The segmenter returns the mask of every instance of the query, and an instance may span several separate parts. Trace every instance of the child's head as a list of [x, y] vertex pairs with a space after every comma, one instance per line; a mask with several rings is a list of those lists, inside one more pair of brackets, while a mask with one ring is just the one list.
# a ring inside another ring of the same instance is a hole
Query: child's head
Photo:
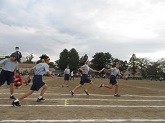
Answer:
[[17, 57], [16, 59], [17, 55], [16, 53], [12, 53], [10, 56], [10, 60], [14, 62], [15, 60], [16, 62]]
[[16, 76], [19, 76], [20, 75], [19, 71], [16, 71]]
[[18, 51], [19, 51], [19, 47], [15, 47], [15, 50]]
[[45, 61], [45, 63], [49, 64], [50, 60], [50, 58], [44, 59]]
[[120, 66], [120, 64], [118, 63], [116, 63], [116, 68], [119, 68]]
[[90, 61], [88, 59], [85, 63], [85, 64], [90, 65]]
[[28, 71], [27, 73], [26, 71], [26, 75], [29, 75]]
[[40, 57], [43, 63], [45, 63], [49, 64], [50, 60], [50, 59], [47, 55], [43, 55]]
[[68, 64], [67, 66], [68, 70], [70, 66]]

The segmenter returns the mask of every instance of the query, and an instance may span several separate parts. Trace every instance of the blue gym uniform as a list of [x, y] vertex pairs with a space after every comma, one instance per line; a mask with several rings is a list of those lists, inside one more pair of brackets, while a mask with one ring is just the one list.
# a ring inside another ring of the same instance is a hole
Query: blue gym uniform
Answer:
[[1, 59], [0, 64], [2, 64], [2, 71], [0, 77], [0, 85], [2, 85], [6, 82], [4, 81], [7, 81], [7, 84], [10, 85], [12, 83], [14, 83], [14, 71], [17, 70], [18, 70], [18, 63], [19, 62], [15, 61], [14, 62], [9, 59], [11, 58], [7, 58], [2, 60]]
[[94, 70], [91, 68], [86, 64], [81, 67], [84, 71], [81, 78], [80, 84], [83, 85], [86, 83], [90, 83], [91, 81], [89, 77], [88, 76], [89, 71], [90, 71]]
[[33, 84], [34, 85], [32, 85], [30, 90], [38, 91], [44, 84], [45, 86], [45, 84], [42, 79], [42, 77], [45, 73], [49, 72], [49, 65], [45, 63], [39, 63], [39, 64], [33, 67], [32, 69], [34, 73]]
[[70, 78], [70, 69], [66, 68], [64, 72], [64, 80], [69, 80]]
[[116, 68], [111, 68], [110, 82], [110, 84], [114, 85], [117, 84], [116, 77], [117, 75], [121, 75], [120, 72], [120, 70], [119, 69], [115, 67]]

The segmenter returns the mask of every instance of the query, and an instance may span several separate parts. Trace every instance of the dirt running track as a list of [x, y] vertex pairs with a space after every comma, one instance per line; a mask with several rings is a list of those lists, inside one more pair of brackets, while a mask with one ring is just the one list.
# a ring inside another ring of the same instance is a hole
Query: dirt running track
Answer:
[[[71, 81], [69, 89], [66, 87], [62, 88], [61, 85], [63, 81], [63, 78], [54, 78], [56, 79], [48, 78], [44, 78], [45, 82], [48, 84], [49, 88], [45, 95], [46, 101], [42, 103], [37, 103], [36, 101], [39, 92], [37, 92], [33, 95], [29, 97], [22, 102], [22, 107], [16, 108], [11, 106], [12, 100], [8, 99], [9, 97], [9, 89], [6, 85], [0, 88], [0, 122], [16, 123], [21, 122], [31, 122], [36, 123], [40, 122], [45, 123], [49, 122], [64, 123], [70, 122], [71, 123], [75, 122], [76, 123], [93, 123], [97, 122], [102, 123], [106, 122], [121, 123], [143, 123], [141, 122], [148, 123], [165, 123], [165, 82], [153, 81], [145, 80], [139, 81], [141, 80], [118, 80], [120, 87], [120, 91], [121, 97], [118, 98], [114, 97], [113, 98], [114, 90], [110, 90], [105, 88], [98, 88], [101, 83], [107, 83], [110, 81], [107, 79], [97, 79], [93, 80], [94, 84], [93, 88], [90, 91], [90, 96], [86, 96], [84, 93], [84, 88], [77, 91], [73, 98], [70, 94], [70, 90], [74, 87], [79, 83], [79, 79], [74, 80], [76, 81]], [[28, 90], [29, 90], [30, 86], [23, 86], [19, 89], [15, 89], [15, 96], [18, 97]]]

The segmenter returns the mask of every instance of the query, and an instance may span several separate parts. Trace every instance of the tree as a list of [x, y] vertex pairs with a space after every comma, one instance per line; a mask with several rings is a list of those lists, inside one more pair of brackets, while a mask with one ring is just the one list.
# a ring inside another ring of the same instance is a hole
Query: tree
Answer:
[[138, 68], [141, 70], [141, 74], [143, 77], [147, 77], [147, 69], [150, 64], [150, 63], [149, 59], [145, 58], [138, 58]]
[[64, 49], [60, 54], [59, 64], [58, 64], [60, 69], [63, 70], [67, 67], [68, 64], [69, 66], [69, 51], [66, 49]]
[[55, 68], [55, 66], [54, 62], [50, 62], [49, 65], [50, 68]]
[[161, 65], [157, 62], [151, 62], [151, 64], [147, 66], [147, 75], [153, 77], [155, 77], [156, 78], [159, 71], [159, 70], [158, 66]]
[[72, 48], [69, 52], [69, 64], [71, 71], [77, 72], [76, 71], [78, 70], [79, 66], [79, 55], [77, 51], [75, 50], [77, 49]]
[[133, 54], [129, 61], [129, 64], [130, 68], [129, 68], [131, 71], [133, 75], [134, 77], [137, 71], [138, 66], [138, 62], [137, 58], [135, 54]]
[[94, 54], [93, 58], [91, 62], [92, 62], [92, 67], [98, 70], [100, 70], [106, 66], [107, 65], [112, 63], [113, 59], [111, 54], [110, 53], [106, 53], [100, 52], [99, 53], [95, 53], [95, 56]]
[[26, 63], [32, 63], [32, 60], [34, 57], [32, 52], [29, 56], [26, 56]]
[[158, 65], [157, 70], [158, 73], [156, 73], [160, 76], [164, 76], [162, 77], [165, 78], [165, 58], [163, 58], [157, 61]]

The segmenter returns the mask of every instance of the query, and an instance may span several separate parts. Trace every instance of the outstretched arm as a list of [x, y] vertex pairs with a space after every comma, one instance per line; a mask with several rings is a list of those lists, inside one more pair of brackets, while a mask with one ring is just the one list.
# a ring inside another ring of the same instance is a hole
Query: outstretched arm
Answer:
[[54, 78], [56, 77], [50, 74], [52, 73], [48, 72], [47, 73], [49, 77], [50, 75], [50, 77]]
[[100, 71], [96, 70], [92, 70], [92, 72], [96, 72], [100, 73]]
[[78, 69], [81, 70], [83, 72], [85, 71], [81, 68]]

